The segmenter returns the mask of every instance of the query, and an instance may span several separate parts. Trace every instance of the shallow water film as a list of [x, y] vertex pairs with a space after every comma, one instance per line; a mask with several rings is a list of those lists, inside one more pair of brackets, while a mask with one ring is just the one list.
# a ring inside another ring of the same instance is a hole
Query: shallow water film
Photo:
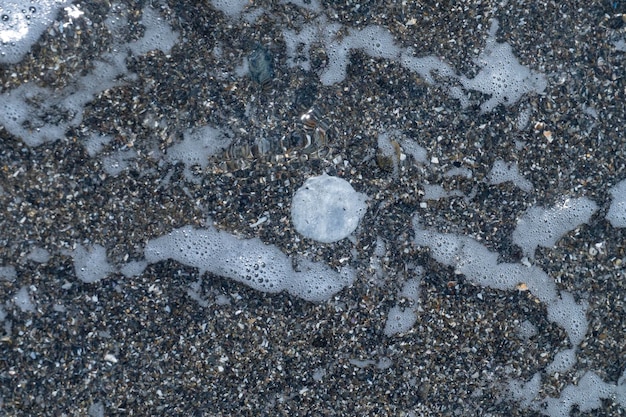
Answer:
[[0, 7], [0, 415], [343, 416], [626, 416], [626, 65], [626, 2], [600, 1], [583, 7], [572, 1], [397, 2], [393, 1], [190, 1], [110, 2], [9, 0]]

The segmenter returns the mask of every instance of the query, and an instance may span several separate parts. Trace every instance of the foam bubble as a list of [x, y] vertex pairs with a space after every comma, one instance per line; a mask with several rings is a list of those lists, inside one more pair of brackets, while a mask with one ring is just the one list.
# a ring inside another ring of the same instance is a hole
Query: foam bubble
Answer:
[[131, 261], [125, 265], [120, 267], [120, 271], [124, 276], [129, 277], [138, 276], [143, 273], [147, 265], [146, 261]]
[[406, 68], [418, 74], [429, 84], [435, 84], [436, 81], [432, 74], [435, 73], [441, 77], [456, 77], [455, 72], [452, 67], [438, 58], [433, 56], [421, 57], [414, 57], [412, 49], [408, 49], [402, 53], [400, 59], [401, 64]]
[[431, 255], [439, 262], [455, 267], [455, 272], [463, 275], [469, 280], [477, 285], [503, 290], [513, 290], [519, 282], [526, 284], [530, 292], [547, 305], [549, 319], [564, 328], [572, 344], [577, 345], [582, 341], [587, 331], [586, 310], [586, 303], [576, 303], [571, 294], [563, 291], [559, 294], [553, 281], [545, 272], [534, 266], [527, 267], [521, 264], [507, 263], [497, 263], [498, 256], [496, 252], [492, 252], [475, 240], [467, 237], [421, 230], [416, 222], [415, 233], [415, 244], [431, 247]]
[[550, 248], [554, 246], [558, 240], [566, 234], [582, 224], [588, 222], [591, 216], [598, 208], [594, 202], [586, 198], [583, 197], [575, 199], [566, 199], [562, 203], [549, 208], [533, 207], [528, 210], [519, 220], [516, 228], [512, 235], [513, 242], [521, 247], [526, 255], [530, 257], [534, 256], [535, 249], [539, 246]]
[[572, 345], [576, 346], [580, 344], [587, 333], [588, 325], [586, 318], [587, 302], [576, 303], [572, 295], [568, 292], [562, 291], [559, 298], [548, 304], [547, 309], [547, 316], [548, 320], [557, 323], [565, 330]]
[[353, 29], [349, 34], [340, 41], [337, 40], [336, 34], [342, 26], [336, 24], [332, 24], [325, 27], [327, 35], [323, 36], [326, 46], [328, 56], [329, 64], [320, 77], [321, 82], [325, 85], [330, 85], [344, 81], [346, 74], [346, 70], [349, 60], [349, 50], [358, 49], [373, 57], [393, 59], [399, 59], [401, 50], [395, 43], [392, 35], [387, 29], [379, 26], [371, 25], [359, 30]]
[[415, 160], [417, 162], [424, 164], [428, 163], [428, 156], [427, 151], [423, 146], [418, 145], [416, 141], [408, 138], [401, 138], [400, 141], [402, 147], [404, 151], [411, 155]]
[[47, 28], [54, 20], [60, 9], [72, 1], [66, 0], [41, 0], [36, 2], [21, 0], [4, 0], [0, 9], [0, 63], [11, 64], [20, 62], [26, 54]]
[[488, 176], [490, 184], [500, 184], [509, 181], [525, 192], [530, 192], [534, 189], [532, 183], [520, 175], [517, 164], [513, 162], [508, 163], [499, 159], [495, 161], [495, 162]]
[[241, 13], [249, 4], [249, 0], [210, 0], [213, 7], [221, 11], [226, 15], [232, 18], [238, 17]]
[[[146, 27], [145, 36], [135, 42], [123, 45], [116, 45], [117, 52], [104, 54], [100, 60], [94, 61], [93, 71], [75, 78], [71, 85], [61, 90], [39, 87], [29, 82], [0, 95], [0, 123], [12, 134], [20, 138], [29, 146], [34, 147], [63, 138], [67, 130], [81, 124], [85, 106], [98, 94], [108, 89], [125, 83], [120, 76], [125, 74], [128, 79], [132, 78], [125, 64], [128, 48], [136, 54], [144, 53], [149, 50], [158, 48], [167, 53], [177, 40], [179, 36], [166, 25], [161, 24], [159, 15], [149, 7], [143, 9], [143, 22]], [[100, 149], [97, 142], [87, 142], [89, 153], [96, 152]], [[105, 21], [112, 31], [119, 30], [114, 19], [110, 18]]]
[[456, 257], [460, 250], [460, 241], [457, 236], [450, 234], [442, 234], [420, 229], [416, 226], [414, 242], [418, 245], [423, 246], [427, 246], [431, 248], [431, 254], [435, 260], [446, 265], [454, 265], [456, 261]]
[[356, 279], [356, 272], [350, 268], [343, 268], [337, 273], [329, 273], [328, 267], [320, 263], [316, 263], [301, 258], [298, 262], [298, 271], [293, 272], [289, 281], [287, 288], [290, 293], [315, 302], [326, 300], [346, 286], [350, 285]]
[[104, 278], [115, 270], [108, 262], [106, 258], [106, 249], [100, 245], [94, 245], [90, 247], [84, 247], [79, 244], [71, 253], [74, 260], [75, 273], [80, 280], [86, 283], [92, 283]]
[[605, 399], [611, 397], [615, 391], [615, 385], [604, 383], [601, 378], [592, 372], [586, 372], [576, 385], [568, 385], [562, 391], [560, 397], [556, 398], [547, 398], [544, 410], [550, 417], [568, 417], [573, 406], [577, 405], [579, 409], [582, 413], [601, 408], [602, 404], [601, 399]]
[[557, 372], [562, 373], [570, 369], [574, 366], [576, 362], [576, 358], [575, 349], [566, 349], [556, 354], [552, 363], [549, 364], [546, 368], [546, 372], [550, 374]]
[[401, 333], [409, 331], [414, 325], [417, 320], [417, 304], [419, 300], [420, 290], [420, 283], [419, 279], [410, 279], [405, 282], [399, 295], [413, 302], [413, 306], [409, 307], [404, 307], [397, 305], [391, 308], [388, 314], [384, 330], [384, 334], [389, 337]]
[[3, 279], [10, 281], [14, 281], [17, 277], [17, 272], [14, 266], [3, 266], [1, 267], [0, 268], [0, 278]]
[[29, 293], [27, 286], [23, 286], [18, 291], [13, 297], [13, 301], [16, 306], [23, 312], [35, 312], [35, 306]]
[[455, 272], [463, 275], [470, 281], [478, 285], [503, 290], [511, 290], [521, 283], [527, 284], [528, 290], [542, 302], [547, 304], [548, 320], [557, 323], [565, 330], [572, 345], [577, 346], [585, 338], [588, 324], [586, 318], [587, 302], [576, 303], [572, 295], [566, 292], [558, 292], [554, 281], [542, 270], [538, 267], [512, 263], [497, 263], [498, 254], [490, 251], [477, 241], [468, 237], [433, 232], [422, 229], [416, 219], [414, 223], [415, 231], [415, 244], [430, 247], [432, 257], [443, 264], [455, 267]]
[[168, 54], [173, 46], [179, 41], [179, 34], [171, 29], [169, 25], [162, 23], [163, 18], [156, 11], [149, 7], [145, 7], [142, 11], [141, 23], [146, 27], [143, 37], [127, 45], [135, 55], [143, 55], [152, 50], [158, 49]]
[[323, 10], [318, 0], [283, 0], [282, 3], [291, 3], [298, 6], [298, 7], [310, 10], [310, 11], [319, 12]]
[[294, 271], [291, 259], [284, 254], [276, 246], [263, 244], [259, 239], [239, 239], [231, 234], [219, 232], [213, 228], [197, 229], [187, 226], [173, 231], [168, 234], [149, 241], [145, 248], [145, 259], [151, 263], [166, 259], [172, 259], [187, 265], [228, 278], [260, 291], [274, 293], [286, 290], [294, 295], [310, 301], [319, 301], [327, 299], [354, 281], [355, 273], [351, 268], [345, 268], [338, 272], [331, 269], [326, 265], [305, 260], [299, 260], [299, 271]]
[[187, 180], [195, 182], [201, 181], [192, 174], [192, 166], [197, 165], [204, 169], [208, 166], [209, 161], [209, 157], [218, 153], [229, 146], [232, 141], [232, 139], [226, 137], [221, 130], [208, 126], [204, 126], [199, 128], [186, 130], [183, 134], [183, 141], [175, 144], [168, 149], [166, 157], [170, 162], [182, 162], [185, 166], [184, 175]]
[[287, 62], [290, 67], [299, 67], [306, 71], [311, 70], [309, 57], [310, 53], [310, 47], [317, 38], [319, 33], [315, 27], [309, 25], [302, 28], [300, 32], [296, 32], [295, 30], [283, 29], [283, 35], [285, 40], [287, 56]]
[[515, 380], [510, 380], [508, 383], [508, 389], [511, 396], [515, 399], [520, 402], [523, 408], [529, 408], [533, 403], [534, 399], [538, 396], [541, 385], [541, 375], [536, 372], [530, 380], [526, 382]]
[[610, 190], [613, 197], [613, 200], [607, 213], [606, 218], [611, 223], [613, 227], [617, 227], [622, 228], [626, 227], [626, 180], [619, 183]]
[[403, 333], [409, 331], [415, 323], [417, 319], [417, 313], [412, 309], [395, 306], [390, 309], [384, 330], [384, 334], [389, 337], [399, 333]]
[[498, 22], [494, 19], [490, 31], [490, 37], [487, 41], [485, 48], [476, 61], [482, 68], [474, 78], [460, 77], [459, 80], [465, 89], [475, 90], [491, 96], [487, 101], [481, 104], [481, 111], [486, 112], [492, 111], [498, 104], [510, 105], [515, 103], [525, 94], [531, 92], [542, 93], [548, 84], [544, 75], [533, 71], [521, 65], [513, 53], [510, 45], [505, 43], [497, 43], [494, 38], [498, 28]]
[[371, 57], [393, 59], [399, 58], [400, 54], [400, 48], [396, 45], [393, 37], [389, 30], [380, 26], [371, 25], [359, 30], [354, 30], [346, 39], [349, 49], [361, 49]]

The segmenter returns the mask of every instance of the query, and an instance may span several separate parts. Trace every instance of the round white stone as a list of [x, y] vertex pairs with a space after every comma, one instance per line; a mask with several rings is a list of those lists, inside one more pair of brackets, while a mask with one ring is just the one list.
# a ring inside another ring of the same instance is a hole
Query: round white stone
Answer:
[[365, 202], [368, 197], [364, 194], [356, 192], [348, 182], [340, 178], [324, 175], [310, 178], [296, 192], [292, 202], [291, 213], [294, 226], [299, 233], [306, 237], [320, 242], [327, 243], [339, 241], [354, 232], [365, 213], [367, 206]]

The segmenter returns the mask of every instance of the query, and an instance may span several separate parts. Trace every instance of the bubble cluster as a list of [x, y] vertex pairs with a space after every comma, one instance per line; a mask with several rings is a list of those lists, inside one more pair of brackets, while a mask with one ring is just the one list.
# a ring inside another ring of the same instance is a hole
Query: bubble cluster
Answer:
[[168, 234], [149, 241], [146, 245], [144, 254], [147, 262], [152, 263], [167, 259], [173, 259], [183, 264], [198, 268], [202, 272], [208, 272], [228, 278], [260, 291], [274, 293], [286, 290], [292, 294], [310, 301], [320, 301], [328, 298], [350, 284], [355, 279], [355, 272], [349, 267], [338, 272], [323, 264], [302, 259], [298, 261], [299, 271], [294, 271], [291, 259], [281, 252], [276, 246], [263, 244], [259, 239], [240, 239], [228, 233], [218, 231], [213, 228], [196, 229], [188, 226], [173, 231]]
[[2, 2], [0, 9], [0, 64], [11, 64], [18, 63], [28, 52], [32, 46], [39, 38], [46, 29], [54, 20], [60, 9], [71, 2], [70, 1], [50, 0], [45, 0], [37, 2], [37, 8], [25, 1], [8, 0]]
[[583, 223], [588, 222], [591, 216], [597, 211], [598, 207], [594, 202], [586, 198], [582, 197], [577, 199], [566, 199], [562, 203], [549, 208], [533, 207], [528, 210], [519, 220], [516, 228], [512, 235], [513, 242], [522, 248], [526, 256], [533, 257], [535, 250], [538, 246], [547, 247], [553, 247], [560, 238]]
[[610, 190], [613, 197], [613, 201], [605, 218], [611, 223], [613, 227], [623, 228], [626, 227], [626, 181], [622, 181]]

